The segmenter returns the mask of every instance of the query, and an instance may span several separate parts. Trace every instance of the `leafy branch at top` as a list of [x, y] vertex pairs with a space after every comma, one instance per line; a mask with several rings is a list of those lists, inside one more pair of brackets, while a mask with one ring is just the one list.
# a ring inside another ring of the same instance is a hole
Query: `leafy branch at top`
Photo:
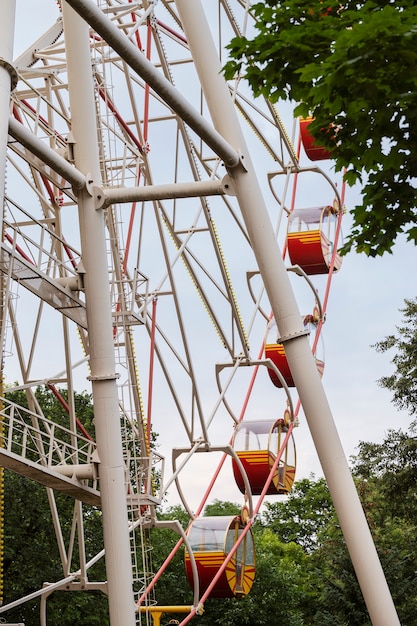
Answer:
[[[255, 96], [263, 96], [274, 102], [283, 99], [296, 101], [295, 115], [315, 117], [309, 129], [319, 144], [331, 149], [336, 171], [344, 171], [347, 184], [361, 183], [362, 187], [362, 203], [352, 210], [353, 227], [343, 251], [354, 249], [374, 257], [390, 251], [398, 235], [405, 232], [409, 240], [417, 242], [417, 73], [417, 8], [412, 1], [346, 2], [308, 0], [280, 2], [266, 0], [252, 6], [252, 12], [256, 20], [254, 37], [233, 37], [228, 47], [230, 58], [224, 68], [225, 77], [230, 80], [238, 74], [245, 76]], [[325, 132], [329, 127], [337, 129], [337, 134]]]

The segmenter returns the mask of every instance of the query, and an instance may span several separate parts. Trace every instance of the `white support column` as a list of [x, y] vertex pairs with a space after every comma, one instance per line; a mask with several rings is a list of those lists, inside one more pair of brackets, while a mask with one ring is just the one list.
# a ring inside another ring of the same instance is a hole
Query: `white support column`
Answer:
[[0, 9], [1, 16], [0, 35], [0, 197], [1, 221], [3, 218], [3, 209], [5, 177], [7, 147], [8, 131], [8, 123], [10, 107], [10, 95], [12, 90], [15, 86], [17, 76], [12, 64], [13, 56], [14, 33], [15, 25], [15, 0], [8, 0], [7, 2], [3, 2]]
[[163, 100], [167, 104], [215, 151], [228, 165], [233, 166], [238, 162], [238, 155], [224, 139], [190, 103], [185, 96], [168, 81], [163, 75], [145, 56], [105, 13], [91, 0], [67, 0], [68, 4], [74, 8], [90, 25], [120, 56]]
[[272, 226], [262, 194], [226, 83], [222, 77], [219, 59], [200, 0], [175, 0], [216, 130], [242, 155], [242, 165], [229, 169], [243, 216], [281, 337], [285, 342], [285, 349], [290, 369], [298, 391], [352, 560], [372, 622], [376, 626], [394, 626], [400, 624], [373, 541], [317, 370], [308, 339], [305, 335], [302, 320], [274, 234]]
[[51, 148], [41, 139], [35, 135], [27, 128], [23, 124], [19, 122], [10, 115], [8, 120], [9, 134], [40, 159], [44, 163], [50, 166], [55, 172], [59, 174], [72, 185], [75, 190], [82, 189], [85, 185], [85, 176], [80, 172], [63, 157], [58, 154], [55, 150]]
[[[132, 572], [125, 487], [125, 478], [112, 331], [112, 322], [106, 248], [104, 211], [96, 209], [94, 199], [85, 189], [79, 193], [79, 211], [82, 258], [85, 269], [85, 291], [90, 353], [90, 362], [97, 446], [100, 460], [100, 480], [110, 617], [111, 626], [135, 626]], [[74, 146], [75, 166], [96, 185], [101, 186], [99, 163], [98, 141], [89, 40], [89, 27], [64, 1], [62, 4], [68, 72], [72, 132], [75, 142]]]

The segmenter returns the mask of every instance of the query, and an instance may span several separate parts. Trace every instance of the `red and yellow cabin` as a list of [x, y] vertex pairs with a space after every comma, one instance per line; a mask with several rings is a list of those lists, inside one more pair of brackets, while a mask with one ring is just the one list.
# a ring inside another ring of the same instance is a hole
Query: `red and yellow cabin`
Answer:
[[328, 149], [324, 147], [319, 145], [309, 131], [308, 127], [314, 119], [310, 117], [306, 118], [300, 118], [300, 129], [301, 141], [306, 154], [309, 159], [313, 161], [324, 160], [331, 158], [331, 153]]
[[[285, 352], [283, 344], [278, 343], [278, 331], [274, 318], [269, 323], [266, 336], [264, 352], [266, 359], [270, 359], [280, 373], [288, 387], [294, 387], [295, 385]], [[310, 331], [310, 342], [314, 343], [317, 327], [317, 323], [314, 322], [314, 317], [309, 315], [304, 318], [304, 325], [306, 329]], [[324, 360], [319, 354], [318, 348], [323, 346], [321, 344], [316, 347], [315, 356], [316, 366], [321, 377], [324, 371]], [[268, 373], [271, 380], [274, 385], [279, 388], [283, 387], [282, 381], [273, 369], [268, 367]]]
[[[271, 343], [268, 341], [265, 345], [265, 358], [270, 359], [279, 371], [288, 387], [294, 387], [295, 385], [285, 353], [283, 344]], [[283, 387], [282, 381], [280, 379], [272, 368], [268, 368], [268, 373], [274, 385], [279, 388]]]
[[[214, 517], [201, 517], [194, 520], [187, 532], [189, 542], [196, 562], [200, 596], [206, 591], [244, 530], [245, 526], [240, 516], [216, 516]], [[255, 552], [253, 535], [250, 528], [216, 582], [210, 594], [211, 598], [243, 597], [249, 593], [255, 577]], [[194, 583], [189, 552], [185, 550], [185, 563], [187, 579], [193, 589]]]
[[343, 260], [337, 251], [333, 254], [333, 243], [336, 231], [338, 208], [330, 205], [325, 206], [293, 210], [288, 218], [287, 241], [288, 254], [292, 265], [299, 265], [307, 275], [328, 274], [332, 264], [334, 273], [340, 269]]
[[[252, 494], [257, 495], [261, 494], [280, 451], [288, 429], [283, 419], [271, 422], [270, 420], [243, 421], [237, 426], [232, 445], [246, 473]], [[267, 495], [287, 494], [291, 489], [295, 478], [296, 464], [296, 455], [294, 439], [292, 435], [282, 451], [281, 458], [266, 492]], [[233, 460], [233, 471], [236, 484], [241, 492], [245, 493], [245, 482], [237, 462]]]

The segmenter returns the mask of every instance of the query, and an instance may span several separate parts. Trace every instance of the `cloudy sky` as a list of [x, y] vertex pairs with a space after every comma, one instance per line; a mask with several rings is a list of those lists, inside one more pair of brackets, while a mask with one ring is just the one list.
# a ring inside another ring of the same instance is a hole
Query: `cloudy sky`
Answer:
[[[411, 418], [405, 413], [398, 412], [392, 404], [389, 392], [379, 387], [376, 380], [392, 372], [391, 355], [378, 355], [372, 345], [394, 331], [401, 320], [400, 311], [406, 298], [410, 299], [416, 296], [415, 274], [416, 260], [416, 248], [401, 238], [390, 255], [375, 259], [366, 258], [352, 253], [345, 258], [342, 268], [333, 280], [323, 333], [326, 366], [323, 383], [344, 449], [348, 457], [353, 454], [359, 441], [381, 442], [389, 428], [407, 428]], [[59, 16], [56, 3], [51, 0], [43, 0], [37, 3], [39, 22], [31, 21], [30, 25], [23, 19], [26, 1], [17, 0], [19, 26], [16, 36], [16, 55], [23, 50], [28, 37], [33, 41], [43, 32], [46, 22], [40, 18], [48, 14], [47, 25]], [[300, 412], [300, 425], [295, 434], [297, 446], [297, 478], [308, 476], [313, 473], [317, 476], [321, 475], [321, 468], [303, 414]], [[212, 496], [224, 499], [238, 500], [239, 495], [234, 485], [226, 482]], [[189, 490], [196, 498], [191, 497], [191, 506], [196, 506], [201, 492], [197, 485], [197, 473], [190, 477]], [[347, 190], [346, 205], [348, 210], [358, 201], [360, 189]], [[343, 228], [345, 233], [349, 231], [349, 217], [347, 214]]]

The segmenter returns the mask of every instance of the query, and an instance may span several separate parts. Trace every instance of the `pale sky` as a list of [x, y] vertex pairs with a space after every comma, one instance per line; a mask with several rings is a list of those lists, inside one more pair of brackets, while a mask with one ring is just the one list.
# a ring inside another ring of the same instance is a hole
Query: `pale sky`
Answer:
[[[413, 277], [416, 264], [416, 248], [402, 239], [393, 248], [393, 254], [374, 259], [352, 253], [345, 258], [340, 272], [334, 276], [327, 311], [327, 319], [322, 332], [325, 350], [325, 368], [323, 383], [345, 452], [348, 457], [353, 454], [359, 441], [381, 442], [389, 428], [407, 428], [411, 418], [405, 413], [398, 412], [392, 404], [389, 392], [380, 388], [376, 382], [380, 377], [391, 373], [390, 355], [379, 355], [371, 345], [393, 332], [402, 319], [399, 309], [403, 307], [404, 299], [415, 298], [416, 289]], [[44, 31], [44, 15], [48, 14], [47, 24], [53, 22], [59, 15], [56, 3], [51, 0], [36, 2], [39, 21], [24, 19], [27, 6], [26, 1], [17, 0], [18, 18], [22, 22], [16, 37], [16, 53], [23, 51], [27, 36], [32, 42]], [[304, 417], [301, 411], [299, 428], [295, 432], [297, 451], [297, 479], [311, 475], [321, 476], [321, 468]], [[186, 483], [191, 507], [197, 506], [203, 490], [201, 469], [189, 472]], [[228, 473], [211, 496], [225, 500], [240, 501], [240, 495]], [[359, 190], [348, 190], [346, 196], [346, 206], [348, 210], [357, 202]], [[167, 433], [161, 432], [162, 450], [170, 463], [170, 451], [167, 443], [170, 428], [167, 424]], [[230, 436], [230, 429], [224, 431], [217, 429], [214, 444], [223, 439], [222, 443], [227, 443]], [[201, 463], [204, 468], [204, 474], [208, 474], [210, 464], [205, 458]], [[349, 228], [349, 216], [345, 216], [343, 231], [347, 233]], [[177, 497], [173, 493], [168, 500], [176, 503]], [[327, 193], [323, 197], [323, 204], [329, 204]], [[306, 188], [302, 191], [308, 199], [310, 189]]]

